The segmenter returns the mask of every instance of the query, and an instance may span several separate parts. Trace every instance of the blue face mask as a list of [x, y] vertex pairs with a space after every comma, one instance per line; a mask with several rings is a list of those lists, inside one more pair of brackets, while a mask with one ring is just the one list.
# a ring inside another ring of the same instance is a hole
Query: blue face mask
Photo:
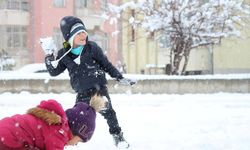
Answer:
[[84, 47], [84, 45], [82, 45], [75, 48], [72, 48], [71, 53], [75, 54], [76, 55], [80, 55]]

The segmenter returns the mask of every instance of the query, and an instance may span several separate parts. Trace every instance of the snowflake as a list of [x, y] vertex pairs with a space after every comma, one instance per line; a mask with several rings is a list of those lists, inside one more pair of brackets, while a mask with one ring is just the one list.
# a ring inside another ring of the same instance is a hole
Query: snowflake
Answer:
[[82, 111], [79, 113], [82, 115], [84, 115], [84, 112]]
[[1, 137], [1, 138], [2, 143], [5, 139], [4, 137]]
[[19, 127], [19, 123], [17, 123], [19, 122], [15, 123], [15, 127]]
[[59, 133], [64, 134], [64, 130], [62, 128], [61, 130], [60, 128]]
[[37, 128], [37, 129], [41, 129], [42, 127], [42, 125], [38, 125]]

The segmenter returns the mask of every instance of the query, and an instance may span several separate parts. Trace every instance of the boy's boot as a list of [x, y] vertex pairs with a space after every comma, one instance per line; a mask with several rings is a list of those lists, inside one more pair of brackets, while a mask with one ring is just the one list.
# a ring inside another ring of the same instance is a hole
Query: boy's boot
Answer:
[[112, 134], [115, 144], [118, 148], [120, 148], [125, 149], [123, 148], [128, 148], [129, 146], [128, 142], [124, 139], [123, 134], [123, 132], [118, 133], [120, 134]]

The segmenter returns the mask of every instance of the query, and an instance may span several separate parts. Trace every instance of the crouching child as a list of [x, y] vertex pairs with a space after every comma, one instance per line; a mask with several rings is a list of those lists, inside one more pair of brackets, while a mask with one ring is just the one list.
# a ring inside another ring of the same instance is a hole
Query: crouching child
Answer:
[[0, 150], [63, 150], [65, 145], [74, 145], [80, 142], [87, 142], [92, 136], [94, 132], [95, 128], [96, 112], [98, 112], [105, 107], [105, 102], [102, 98], [98, 96], [91, 97], [91, 103], [92, 104], [88, 105], [82, 102], [77, 103], [73, 108], [68, 109], [64, 111], [61, 105], [55, 100], [45, 100], [41, 101], [39, 105], [35, 107], [28, 110], [26, 114], [17, 114], [13, 116], [4, 118], [0, 120]]

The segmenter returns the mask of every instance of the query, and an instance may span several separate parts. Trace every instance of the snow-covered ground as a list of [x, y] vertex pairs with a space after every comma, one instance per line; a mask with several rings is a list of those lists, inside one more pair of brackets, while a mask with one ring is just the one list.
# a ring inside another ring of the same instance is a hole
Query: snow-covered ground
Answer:
[[[215, 94], [196, 94], [174, 95], [158, 94], [160, 95], [146, 94], [111, 94], [112, 102], [117, 113], [120, 124], [124, 132], [125, 137], [131, 145], [130, 150], [249, 150], [250, 146], [250, 94], [224, 93], [219, 93]], [[63, 106], [66, 109], [74, 105], [75, 95], [70, 93], [54, 94], [31, 94], [27, 92], [23, 92], [18, 94], [8, 93], [0, 94], [0, 119], [18, 113], [24, 113], [27, 109], [36, 105], [42, 100], [52, 98], [58, 100]], [[102, 116], [98, 114], [96, 130], [91, 140], [87, 143], [78, 144], [77, 146], [64, 148], [68, 150], [86, 149], [89, 150], [99, 149], [104, 150], [113, 150], [117, 149], [113, 144], [112, 138], [109, 134], [107, 125]]]

